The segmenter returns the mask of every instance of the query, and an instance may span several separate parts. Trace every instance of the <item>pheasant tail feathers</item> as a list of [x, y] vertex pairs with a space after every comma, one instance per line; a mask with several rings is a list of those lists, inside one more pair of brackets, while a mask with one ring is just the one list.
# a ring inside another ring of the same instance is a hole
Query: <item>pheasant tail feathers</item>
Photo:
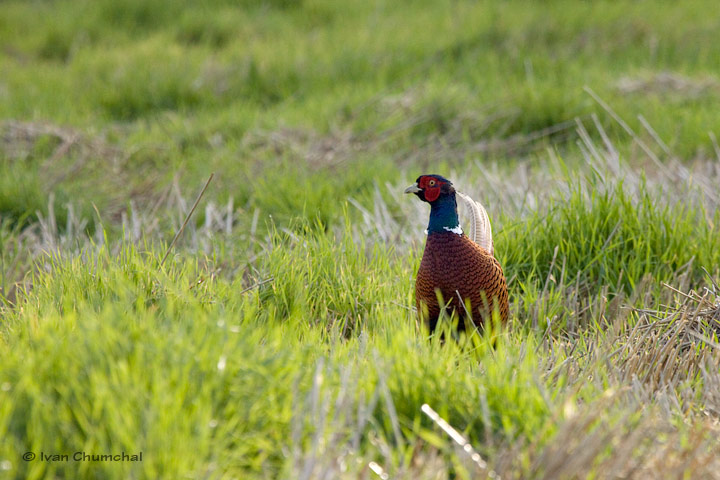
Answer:
[[492, 255], [494, 255], [494, 247], [492, 237], [492, 231], [488, 215], [485, 209], [480, 203], [475, 201], [467, 195], [460, 192], [456, 192], [457, 196], [462, 200], [464, 205], [470, 213], [470, 227], [469, 238], [482, 247]]

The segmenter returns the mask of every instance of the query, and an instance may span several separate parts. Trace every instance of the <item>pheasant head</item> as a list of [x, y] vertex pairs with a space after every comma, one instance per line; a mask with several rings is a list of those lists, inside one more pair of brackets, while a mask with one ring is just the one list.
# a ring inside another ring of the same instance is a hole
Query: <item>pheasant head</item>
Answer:
[[494, 247], [492, 237], [492, 231], [488, 215], [484, 207], [467, 195], [455, 190], [451, 181], [439, 175], [430, 174], [419, 176], [414, 184], [405, 189], [404, 193], [413, 193], [421, 200], [430, 204], [431, 208], [427, 234], [440, 233], [449, 231], [463, 236], [463, 231], [459, 222], [456, 197], [459, 197], [469, 213], [470, 221], [470, 230], [468, 236], [471, 240], [483, 247], [489, 254], [494, 255]]
[[439, 200], [441, 196], [445, 197], [454, 196], [455, 191], [452, 182], [445, 178], [439, 175], [422, 175], [417, 178], [416, 182], [405, 190], [405, 193], [415, 193], [421, 200], [431, 204]]
[[462, 235], [463, 232], [459, 224], [456, 197], [456, 192], [451, 181], [439, 175], [422, 175], [417, 178], [416, 182], [405, 190], [405, 193], [413, 193], [421, 200], [430, 204], [431, 208], [430, 218], [427, 230], [428, 234], [448, 231]]

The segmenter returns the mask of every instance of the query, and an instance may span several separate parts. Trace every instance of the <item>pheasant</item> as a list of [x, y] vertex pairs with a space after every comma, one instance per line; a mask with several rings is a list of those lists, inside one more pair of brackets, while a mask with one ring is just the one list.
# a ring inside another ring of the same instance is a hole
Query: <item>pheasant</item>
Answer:
[[[497, 311], [501, 322], [506, 323], [509, 310], [507, 284], [500, 264], [494, 256], [494, 247], [489, 219], [483, 206], [466, 195], [454, 189], [452, 182], [439, 175], [421, 175], [414, 184], [406, 189], [404, 193], [414, 193], [421, 200], [429, 203], [431, 207], [426, 244], [416, 280], [416, 303], [420, 317], [427, 322], [431, 333], [435, 330], [442, 308], [440, 301], [444, 302], [447, 313], [455, 312], [461, 318], [457, 329], [464, 330], [466, 317], [479, 327], [491, 318], [492, 312]], [[465, 235], [459, 224], [457, 202], [458, 196], [471, 212], [470, 236]]]

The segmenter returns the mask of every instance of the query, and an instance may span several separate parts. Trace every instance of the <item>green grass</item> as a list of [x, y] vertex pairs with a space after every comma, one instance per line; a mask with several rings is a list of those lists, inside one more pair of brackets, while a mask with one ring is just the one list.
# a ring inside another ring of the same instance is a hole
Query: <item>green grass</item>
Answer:
[[[271, 235], [254, 259], [216, 249], [209, 256], [182, 254], [160, 268], [158, 247], [123, 245], [114, 253], [106, 247], [91, 248], [80, 257], [48, 258], [50, 272], [34, 275], [32, 288], [4, 318], [1, 427], [5, 460], [16, 458], [23, 452], [144, 452], [142, 464], [11, 462], [14, 475], [25, 478], [83, 475], [110, 478], [168, 476], [294, 476], [305, 463], [322, 470], [325, 454], [349, 458], [381, 459], [386, 468], [402, 470], [429, 449], [447, 450], [447, 443], [419, 409], [426, 402], [478, 444], [483, 455], [496, 453], [482, 438], [506, 444], [532, 444], [508, 474], [528, 476], [534, 453], [550, 446], [560, 424], [568, 420], [568, 405], [577, 402], [588, 412], [612, 390], [624, 385], [598, 367], [618, 344], [600, 326], [617, 320], [598, 311], [581, 315], [566, 298], [575, 278], [581, 278], [588, 301], [607, 284], [615, 292], [633, 288], [632, 275], [669, 279], [686, 257], [647, 263], [645, 255], [632, 256], [638, 249], [651, 258], [663, 258], [661, 245], [685, 245], [697, 224], [691, 215], [670, 222], [669, 209], [641, 199], [639, 214], [616, 232], [618, 241], [605, 245], [591, 238], [609, 238], [615, 216], [634, 209], [622, 187], [612, 187], [604, 194], [554, 205], [555, 228], [537, 229], [540, 215], [522, 222], [534, 235], [518, 235], [503, 229], [497, 243], [508, 275], [514, 278], [511, 300], [516, 315], [493, 349], [487, 339], [477, 338], [467, 345], [427, 341], [412, 312], [412, 276], [419, 260], [416, 249], [400, 252], [387, 243], [358, 241], [351, 220], [328, 233], [311, 225]], [[567, 362], [566, 325], [548, 342], [528, 321], [537, 314], [541, 324], [559, 312], [582, 333], [572, 350], [602, 351], [595, 360], [574, 359], [599, 377], [578, 389], [578, 372], [544, 369]], [[544, 257], [557, 236], [557, 224], [583, 214], [576, 236], [586, 240], [558, 251], [567, 276], [548, 289], [542, 285], [551, 260]], [[683, 383], [670, 384], [673, 391], [701, 390], [707, 379], [692, 375]], [[686, 249], [717, 263], [713, 243], [697, 243]], [[628, 284], [614, 282], [616, 274], [603, 269], [622, 258]], [[685, 413], [695, 415], [707, 407], [710, 398], [698, 393]], [[615, 422], [628, 408], [621, 402], [604, 413], [601, 421]], [[449, 467], [466, 476], [468, 467], [448, 451]], [[244, 275], [218, 274], [222, 265], [241, 267]], [[548, 314], [527, 308], [526, 302], [543, 302]], [[639, 320], [625, 315], [628, 330]], [[658, 217], [667, 219], [662, 228], [654, 226]], [[531, 265], [512, 260], [526, 257]], [[706, 355], [702, 346], [692, 354]]]
[[[0, 32], [6, 74], [0, 84], [0, 117], [65, 125], [103, 136], [134, 162], [123, 168], [153, 170], [156, 189], [174, 175], [157, 177], [159, 170], [179, 175], [184, 186], [194, 185], [195, 170], [202, 167], [224, 172], [227, 191], [248, 192], [240, 172], [260, 173], [278, 155], [302, 161], [316, 142], [346, 135], [354, 140], [350, 162], [408, 158], [435, 137], [448, 147], [526, 135], [598, 111], [598, 106], [582, 88], [591, 87], [638, 132], [644, 131], [636, 116], [643, 114], [675, 153], [683, 157], [713, 152], [709, 132], [717, 132], [716, 42], [712, 42], [715, 25], [699, 2], [692, 8], [668, 3], [657, 9], [647, 2], [537, 3], [462, 2], [388, 3], [336, 2], [216, 2], [200, 6], [190, 2], [6, 2]], [[286, 131], [306, 131], [304, 138], [268, 143], [257, 131]], [[630, 144], [616, 123], [602, 114], [603, 123], [621, 151]], [[656, 77], [666, 72], [678, 77], [681, 86], [669, 89]], [[452, 149], [439, 153], [427, 151], [423, 163], [433, 157], [466, 159]], [[545, 139], [574, 148], [565, 131]], [[45, 166], [43, 175], [53, 176], [68, 167], [63, 163]], [[639, 80], [637, 88], [626, 91], [619, 87], [625, 78]], [[91, 196], [98, 205], [111, 193], [98, 191]], [[506, 148], [488, 152], [489, 157], [506, 158]]]
[[[427, 1], [401, 2], [270, 1], [70, 0], [24, 2], [8, 0], [0, 20], [0, 444], [0, 478], [375, 478], [378, 464], [393, 478], [481, 478], [492, 469], [504, 478], [714, 478], [720, 470], [717, 425], [720, 376], [716, 316], [720, 254], [715, 137], [720, 135], [717, 26], [712, 3]], [[510, 325], [442, 343], [418, 325], [414, 309], [414, 277], [422, 252], [428, 208], [400, 192], [421, 173], [441, 173], [488, 206], [497, 254], [510, 283]], [[143, 454], [143, 462], [23, 461], [25, 454]], [[484, 470], [420, 409], [427, 403], [464, 436], [489, 465]], [[160, 261], [210, 172], [216, 176], [165, 264]], [[594, 101], [586, 86], [613, 110]]]
[[[15, 440], [4, 443], [3, 458], [14, 458], [17, 451], [61, 451], [71, 444], [88, 451], [143, 450], [146, 460], [137, 465], [84, 466], [98, 476], [203, 475], [214, 461], [225, 474], [278, 474], [287, 461], [281, 452], [309, 445], [321, 425], [304, 416], [302, 404], [313, 401], [311, 390], [321, 388], [323, 403], [340, 395], [348, 395], [342, 412], [325, 403], [317, 419], [329, 423], [334, 415], [352, 415], [356, 406], [370, 405], [367, 428], [394, 444], [394, 428], [411, 439], [431, 428], [419, 416], [419, 406], [427, 401], [453, 422], [470, 421], [477, 433], [484, 428], [474, 408], [485, 395], [492, 421], [490, 428], [513, 435], [538, 433], [548, 419], [549, 407], [543, 400], [543, 385], [532, 384], [536, 357], [510, 342], [494, 351], [485, 344], [468, 354], [452, 346], [428, 342], [416, 333], [414, 317], [401, 307], [388, 304], [389, 300], [407, 301], [411, 289], [408, 274], [397, 296], [397, 280], [374, 283], [374, 275], [393, 272], [400, 278], [403, 264], [386, 260], [393, 253], [379, 248], [367, 255], [348, 237], [339, 248], [323, 237], [308, 236], [310, 253], [303, 262], [291, 261], [281, 245], [274, 247], [263, 269], [275, 279], [262, 288], [242, 293], [242, 281], [207, 280], [207, 267], [190, 258], [159, 271], [157, 261], [126, 246], [118, 257], [101, 250], [82, 261], [56, 261], [53, 275], [36, 279], [32, 297], [20, 313], [6, 318], [2, 384], [11, 386], [3, 394], [3, 437]], [[40, 462], [17, 465], [17, 475], [30, 477], [73, 475], [77, 464], [47, 465]], [[350, 431], [351, 417], [344, 429], [327, 435], [359, 436], [361, 452], [371, 448], [361, 431]], [[389, 396], [371, 400], [381, 383]], [[365, 291], [364, 299], [348, 296], [351, 291]], [[346, 333], [347, 322], [355, 322], [352, 336]], [[290, 438], [294, 428], [301, 428], [298, 438]], [[324, 375], [320, 386], [312, 375]], [[396, 426], [387, 414], [393, 408]], [[461, 364], [463, 375], [452, 374]]]

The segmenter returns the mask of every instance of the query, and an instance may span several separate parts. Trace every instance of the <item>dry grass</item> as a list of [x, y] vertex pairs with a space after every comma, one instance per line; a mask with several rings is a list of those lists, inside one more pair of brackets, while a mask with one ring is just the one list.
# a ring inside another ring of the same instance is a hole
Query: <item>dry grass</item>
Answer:
[[[162, 175], [143, 160], [139, 161], [133, 157], [139, 152], [127, 150], [107, 140], [107, 133], [94, 135], [72, 128], [48, 123], [7, 121], [0, 123], [0, 151], [9, 162], [27, 164], [30, 169], [30, 162], [36, 162], [37, 176], [44, 191], [49, 192], [62, 188], [70, 194], [81, 192], [95, 202], [101, 202], [102, 214], [114, 221], [118, 221], [122, 212], [130, 201], [146, 209], [158, 198], [156, 185]], [[40, 158], [34, 160], [39, 145], [50, 145], [52, 150], [49, 154], [42, 153]], [[151, 155], [149, 150], [142, 155]]]
[[[599, 473], [599, 478], [720, 478], [720, 455], [718, 401], [720, 390], [720, 346], [716, 343], [720, 300], [715, 286], [701, 296], [694, 292], [683, 293], [673, 288], [675, 303], [663, 311], [637, 310], [638, 319], [631, 328], [626, 322], [616, 322], [607, 329], [586, 341], [581, 350], [561, 338], [545, 343], [550, 358], [563, 359], [559, 364], [550, 366], [549, 373], [579, 387], [588, 381], [606, 389], [606, 398], [596, 404], [570, 403], [565, 406], [565, 418], [559, 422], [559, 428], [551, 443], [535, 454], [531, 469], [538, 478], [584, 478], [591, 470]], [[703, 391], [692, 391], [689, 380], [702, 377]], [[618, 408], [626, 413], [609, 422], [606, 412]], [[684, 434], [678, 423], [691, 425]], [[598, 379], [598, 372], [606, 372]]]
[[[47, 123], [7, 121], [0, 124], [0, 139], [3, 151], [7, 157], [19, 161], [24, 161], [31, 156], [38, 142], [50, 140], [55, 146], [53, 152], [44, 159], [40, 166], [40, 174], [46, 187], [51, 190], [59, 184], [81, 172], [85, 175], [101, 173], [97, 171], [88, 171], [97, 160], [102, 160], [104, 172], [108, 180], [114, 181], [121, 172], [127, 157], [122, 150], [106, 142], [100, 137], [92, 137], [75, 129]], [[120, 182], [124, 179], [116, 179]]]
[[[366, 402], [356, 403], [349, 401], [356, 393], [348, 381], [335, 398], [324, 395], [319, 383], [308, 400], [313, 425], [322, 425], [314, 441], [306, 450], [294, 452], [295, 472], [303, 472], [302, 478], [349, 478], [369, 479], [406, 478], [441, 479], [456, 476], [460, 478], [548, 479], [603, 478], [720, 478], [720, 372], [720, 346], [709, 338], [715, 334], [720, 313], [720, 299], [715, 285], [702, 294], [668, 289], [675, 303], [663, 311], [638, 310], [632, 314], [640, 316], [631, 328], [621, 321], [600, 330], [585, 333], [583, 343], [563, 336], [547, 338], [539, 347], [541, 356], [546, 358], [546, 376], [565, 383], [567, 390], [577, 392], [566, 397], [555, 421], [554, 431], [536, 438], [514, 440], [488, 432], [482, 444], [472, 446], [462, 434], [462, 425], [450, 426], [428, 406], [422, 407], [436, 424], [441, 443], [428, 443], [419, 439], [412, 440], [405, 462], [397, 463], [388, 440], [369, 434], [377, 454], [374, 460], [356, 455], [359, 438], [350, 433], [361, 431], [376, 403], [384, 401], [382, 389]], [[605, 392], [601, 398], [588, 402], [582, 399], [588, 383]], [[702, 376], [703, 391], [688, 390], [689, 379]], [[323, 430], [348, 433], [327, 438]], [[297, 405], [300, 417], [308, 406]], [[321, 378], [322, 363], [315, 378]]]
[[665, 71], [642, 76], [630, 77], [623, 77], [617, 81], [616, 88], [623, 94], [647, 93], [662, 94], [675, 94], [691, 98], [696, 98], [708, 93], [720, 91], [720, 83], [716, 78], [708, 76], [697, 79], [686, 76], [673, 72]]

